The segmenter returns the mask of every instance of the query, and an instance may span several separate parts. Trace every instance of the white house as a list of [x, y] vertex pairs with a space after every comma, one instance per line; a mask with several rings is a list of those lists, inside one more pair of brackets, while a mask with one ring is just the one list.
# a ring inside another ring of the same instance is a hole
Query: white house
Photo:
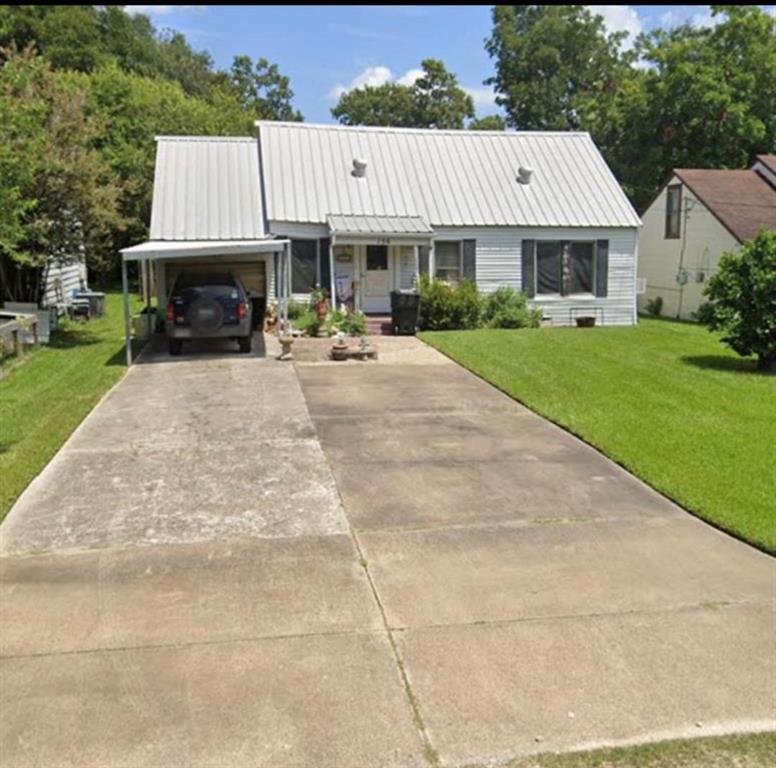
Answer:
[[587, 133], [451, 131], [258, 122], [258, 138], [210, 137], [158, 137], [150, 241], [124, 250], [122, 259], [153, 266], [161, 306], [176, 269], [208, 268], [215, 260], [240, 273], [254, 295], [271, 300], [283, 295], [307, 296], [318, 285], [329, 290], [335, 304], [347, 300], [367, 313], [387, 313], [392, 288], [410, 288], [422, 271], [453, 282], [468, 276], [486, 293], [506, 284], [525, 291], [553, 324], [570, 325], [580, 316], [595, 316], [600, 325], [636, 323], [636, 261], [640, 220]]
[[744, 241], [754, 237], [763, 228], [776, 229], [776, 155], [761, 155], [749, 170], [675, 169], [671, 178], [644, 214], [638, 268], [638, 276], [646, 281], [646, 292], [639, 296], [639, 307], [642, 312], [649, 301], [662, 298], [662, 312], [665, 316], [690, 319], [705, 300], [702, 293], [705, 282], [716, 269], [722, 253], [737, 250]]
[[639, 219], [587, 133], [493, 132], [333, 126], [298, 123], [260, 122], [258, 131], [267, 230], [292, 241], [292, 290], [303, 295], [318, 283], [341, 295], [351, 294], [365, 313], [384, 313], [390, 308], [390, 289], [410, 287], [421, 270], [451, 281], [470, 276], [485, 293], [505, 284], [525, 291], [554, 324], [573, 324], [578, 315], [595, 315], [601, 324], [630, 324], [636, 321], [635, 282]]

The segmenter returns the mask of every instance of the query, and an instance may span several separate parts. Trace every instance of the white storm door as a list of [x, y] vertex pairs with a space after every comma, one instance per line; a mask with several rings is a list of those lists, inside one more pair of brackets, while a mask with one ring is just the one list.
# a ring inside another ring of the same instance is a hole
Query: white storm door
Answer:
[[367, 245], [366, 250], [366, 260], [364, 278], [363, 303], [363, 311], [369, 313], [386, 313], [390, 311], [390, 293], [392, 286], [392, 273], [388, 245]]

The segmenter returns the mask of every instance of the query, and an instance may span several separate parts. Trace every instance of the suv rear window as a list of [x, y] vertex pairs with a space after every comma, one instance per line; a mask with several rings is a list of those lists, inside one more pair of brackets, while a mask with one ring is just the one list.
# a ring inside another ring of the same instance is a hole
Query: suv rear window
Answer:
[[214, 298], [237, 298], [238, 285], [232, 274], [194, 273], [181, 273], [175, 281], [174, 293], [185, 293], [193, 289], [198, 293], [204, 293]]

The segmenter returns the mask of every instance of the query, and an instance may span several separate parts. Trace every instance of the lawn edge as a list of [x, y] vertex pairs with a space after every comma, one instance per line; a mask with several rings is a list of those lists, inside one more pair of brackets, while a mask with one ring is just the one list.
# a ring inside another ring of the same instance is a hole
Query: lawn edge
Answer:
[[721, 532], [771, 557], [776, 558], [776, 546], [771, 547], [767, 544], [754, 541], [735, 531], [730, 529], [719, 523], [706, 517], [699, 511], [689, 508], [666, 492], [654, 486], [628, 466], [611, 454], [604, 448], [591, 442], [585, 437], [566, 425], [556, 420], [550, 415], [542, 412], [486, 378], [475, 370], [425, 339], [422, 335], [417, 335], [419, 340], [442, 355], [447, 359], [466, 370], [482, 381], [516, 402], [527, 408], [533, 413], [548, 421], [581, 441], [624, 470], [648, 488], [673, 504], [688, 514]]

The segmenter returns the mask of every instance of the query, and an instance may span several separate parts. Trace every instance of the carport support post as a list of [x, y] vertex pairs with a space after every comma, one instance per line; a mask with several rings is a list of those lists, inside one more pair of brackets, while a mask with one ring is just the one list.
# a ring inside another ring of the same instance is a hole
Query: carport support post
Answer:
[[130, 310], [129, 291], [128, 284], [127, 265], [122, 253], [121, 258], [121, 267], [124, 313], [125, 339], [126, 365], [131, 367], [132, 361], [131, 338]]
[[281, 278], [280, 282], [281, 292], [281, 308], [283, 333], [287, 333], [288, 327], [288, 280], [290, 271], [291, 247], [289, 242], [284, 248], [283, 254], [285, 258], [281, 260]]
[[329, 244], [329, 253], [328, 255], [330, 263], [330, 270], [331, 306], [333, 311], [336, 311], [337, 307], [336, 284], [334, 249], [333, 237]]

